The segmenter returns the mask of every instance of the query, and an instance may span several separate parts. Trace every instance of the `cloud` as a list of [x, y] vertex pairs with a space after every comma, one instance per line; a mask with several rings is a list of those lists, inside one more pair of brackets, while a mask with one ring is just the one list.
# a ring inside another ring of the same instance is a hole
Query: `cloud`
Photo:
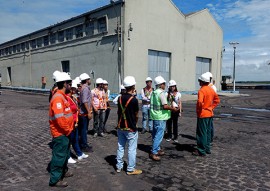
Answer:
[[237, 47], [236, 52], [236, 71], [239, 75], [236, 76], [236, 80], [270, 80], [269, 66], [267, 66], [266, 61], [270, 59], [270, 16], [269, 12], [270, 8], [270, 4], [268, 0], [250, 0], [248, 1], [242, 0], [236, 1], [229, 1], [221, 3], [220, 2], [214, 5], [215, 9], [209, 7], [214, 16], [220, 24], [224, 31], [224, 44], [226, 47], [226, 53], [224, 53], [223, 62], [223, 74], [232, 74], [233, 60], [233, 48], [229, 44], [230, 41], [236, 41], [240, 43]]
[[1, 20], [0, 25], [0, 43], [8, 41], [18, 37], [35, 31], [49, 26], [78, 15], [94, 9], [109, 3], [109, 0], [93, 0], [89, 1], [85, 0], [56, 0], [58, 1], [50, 0], [43, 1], [29, 0], [11, 0], [7, 1], [0, 1], [0, 5], [1, 9], [0, 16]]

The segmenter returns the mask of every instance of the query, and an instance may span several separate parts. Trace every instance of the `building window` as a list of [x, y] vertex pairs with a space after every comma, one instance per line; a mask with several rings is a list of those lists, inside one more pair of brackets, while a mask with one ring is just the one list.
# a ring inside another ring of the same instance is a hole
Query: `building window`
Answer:
[[70, 71], [70, 63], [68, 59], [67, 61], [63, 61], [61, 62], [62, 64], [62, 71], [65, 72], [69, 73]]
[[152, 78], [153, 79], [157, 76], [161, 75], [167, 82], [170, 80], [170, 63], [171, 53], [158, 51], [150, 50], [148, 50], [148, 76]]
[[36, 48], [36, 39], [35, 39], [31, 41], [31, 48], [34, 49]]
[[26, 50], [29, 50], [29, 42], [25, 42], [25, 46]]
[[5, 54], [8, 55], [8, 48], [5, 48]]
[[21, 51], [21, 47], [19, 43], [16, 47], [17, 48], [17, 52], [20, 52]]
[[69, 28], [71, 29], [67, 29], [66, 32], [66, 40], [72, 40], [73, 38], [73, 28]]
[[25, 51], [25, 43], [21, 43], [21, 47], [22, 51]]
[[102, 33], [107, 31], [107, 21], [106, 17], [101, 17], [103, 18], [99, 18], [98, 21], [98, 33]]
[[37, 41], [37, 47], [42, 47], [42, 38], [38, 38]]
[[44, 36], [43, 39], [44, 46], [48, 46], [49, 44], [49, 37], [48, 36]]
[[94, 22], [93, 21], [89, 21], [91, 22], [86, 23], [85, 28], [85, 32], [87, 36], [90, 36], [94, 34]]
[[58, 42], [63, 42], [64, 40], [64, 31], [59, 31], [58, 34]]
[[75, 31], [76, 38], [84, 37], [83, 36], [83, 25], [78, 25], [80, 26], [76, 26]]
[[12, 81], [11, 74], [11, 67], [7, 67], [7, 81], [10, 86]]
[[50, 36], [50, 44], [55, 44], [56, 42], [56, 33], [51, 33]]
[[8, 53], [11, 54], [12, 54], [12, 47], [9, 47], [8, 49]]
[[13, 53], [16, 53], [16, 45], [13, 45]]

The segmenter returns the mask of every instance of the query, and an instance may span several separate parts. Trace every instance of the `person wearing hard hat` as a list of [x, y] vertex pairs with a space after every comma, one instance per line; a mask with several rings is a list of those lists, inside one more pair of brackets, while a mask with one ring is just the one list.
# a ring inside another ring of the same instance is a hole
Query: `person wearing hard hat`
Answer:
[[165, 154], [163, 150], [162, 151], [160, 147], [164, 134], [164, 133], [166, 126], [166, 121], [170, 118], [171, 114], [171, 110], [172, 111], [176, 112], [178, 110], [172, 106], [168, 105], [167, 98], [165, 92], [166, 82], [162, 76], [157, 76], [154, 81], [156, 85], [156, 90], [154, 90], [151, 96], [150, 101], [150, 117], [153, 121], [153, 128], [152, 137], [153, 141], [152, 150], [149, 157], [155, 161], [158, 161], [162, 159], [159, 157]]
[[78, 124], [79, 131], [80, 143], [80, 147], [83, 152], [93, 152], [91, 145], [90, 147], [87, 141], [87, 135], [89, 123], [89, 120], [93, 119], [92, 118], [92, 97], [90, 89], [91, 82], [90, 77], [88, 74], [84, 73], [79, 76], [79, 77], [81, 81], [81, 87], [82, 85], [80, 92], [80, 103], [79, 122], [79, 126]]
[[126, 90], [124, 86], [122, 84], [120, 87], [120, 93], [113, 99], [113, 103], [117, 105], [118, 103], [118, 99], [122, 94], [126, 93]]
[[[213, 84], [215, 84], [215, 80], [213, 80], [213, 76], [212, 73], [208, 72], [205, 73], [209, 76], [210, 80], [209, 86], [216, 92], [217, 92], [217, 89], [215, 85]], [[214, 130], [213, 121], [212, 119], [211, 128], [211, 144], [213, 142], [214, 134]]]
[[62, 72], [55, 76], [55, 81], [57, 85], [58, 89], [52, 97], [50, 102], [49, 113], [49, 121], [51, 133], [52, 137], [53, 137], [52, 142], [52, 157], [51, 161], [49, 165], [50, 178], [49, 185], [57, 187], [66, 187], [68, 183], [61, 180], [65, 177], [73, 176], [73, 174], [69, 172], [67, 166], [68, 160], [70, 153], [70, 145], [68, 136], [69, 136], [73, 129], [74, 122], [67, 96], [65, 94], [65, 90], [70, 89], [71, 81], [71, 77], [66, 73]]
[[50, 91], [49, 99], [49, 103], [53, 95], [57, 90], [57, 85], [55, 81], [57, 75], [61, 73], [61, 72], [57, 70], [53, 72], [52, 80], [53, 79], [54, 80], [54, 84]]
[[103, 125], [104, 129], [104, 133], [107, 133], [106, 124], [107, 121], [111, 110], [109, 100], [110, 94], [110, 90], [108, 88], [108, 82], [105, 80], [103, 80], [103, 87], [105, 94], [105, 99], [107, 107], [107, 109], [105, 111], [105, 116]]
[[119, 174], [123, 168], [124, 163], [123, 159], [126, 143], [128, 147], [128, 158], [127, 175], [137, 175], [142, 173], [142, 170], [135, 169], [136, 163], [136, 155], [138, 136], [138, 131], [137, 126], [138, 118], [139, 106], [137, 98], [132, 94], [134, 94], [135, 86], [136, 82], [134, 76], [128, 76], [124, 78], [123, 84], [127, 92], [123, 94], [118, 98], [118, 112], [117, 110], [118, 118], [118, 126], [117, 124], [118, 132], [117, 130], [118, 138], [118, 143], [117, 158], [116, 156], [117, 162], [116, 167]]
[[145, 81], [146, 83], [146, 87], [145, 87], [141, 90], [142, 102], [142, 132], [140, 133], [144, 134], [147, 130], [146, 129], [147, 123], [148, 125], [149, 130], [150, 134], [152, 132], [153, 124], [152, 120], [150, 118], [150, 99], [151, 95], [154, 90], [152, 87], [152, 79], [149, 77], [147, 77]]
[[101, 78], [97, 78], [96, 81], [96, 88], [95, 88], [91, 91], [92, 97], [92, 103], [94, 118], [94, 137], [100, 136], [103, 137], [105, 136], [104, 131], [104, 121], [106, 106], [105, 93], [103, 89], [103, 79]]
[[169, 102], [169, 105], [173, 105], [178, 110], [175, 112], [171, 112], [171, 116], [169, 120], [168, 118], [167, 125], [167, 137], [166, 141], [171, 141], [172, 137], [172, 128], [173, 130], [173, 136], [174, 134], [173, 141], [177, 143], [178, 143], [178, 119], [181, 115], [182, 109], [181, 97], [181, 93], [177, 91], [177, 85], [175, 81], [174, 80], [170, 80], [168, 84], [169, 87], [167, 95], [167, 98]]
[[[70, 105], [70, 108], [73, 114], [74, 123], [74, 127], [72, 133], [71, 131], [70, 138], [71, 144], [77, 156], [78, 160], [80, 160], [84, 159], [88, 157], [88, 155], [84, 154], [81, 150], [79, 146], [78, 129], [78, 116], [79, 112], [78, 101], [78, 97], [76, 96], [77, 88], [78, 81], [74, 80], [72, 81], [71, 90], [67, 89], [66, 92], [67, 97]], [[68, 163], [76, 163], [76, 161], [70, 157], [68, 161]]]
[[211, 154], [211, 148], [210, 144], [211, 140], [211, 131], [210, 129], [213, 118], [213, 111], [217, 106], [220, 102], [220, 100], [218, 96], [213, 89], [209, 86], [210, 80], [210, 78], [208, 74], [205, 73], [201, 75], [198, 80], [200, 84], [201, 88], [198, 92], [198, 98], [196, 107], [197, 117], [197, 128], [196, 132], [197, 144], [197, 148], [192, 154], [196, 156], [204, 156], [207, 154]]

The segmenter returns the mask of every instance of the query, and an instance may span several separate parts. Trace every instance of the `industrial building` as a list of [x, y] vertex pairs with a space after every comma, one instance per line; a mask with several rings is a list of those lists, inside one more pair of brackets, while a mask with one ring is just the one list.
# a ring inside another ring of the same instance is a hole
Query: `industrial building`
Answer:
[[52, 74], [55, 70], [70, 72], [72, 79], [84, 72], [90, 74], [93, 79], [100, 77], [106, 79], [109, 83], [109, 87], [113, 93], [117, 93], [124, 76], [131, 75], [135, 77], [137, 82], [136, 86], [138, 90], [145, 86], [145, 79], [148, 75], [153, 78], [158, 75], [162, 75], [167, 80], [174, 79], [178, 84], [178, 88], [182, 91], [193, 91], [199, 89], [198, 76], [207, 71], [212, 72], [218, 89], [220, 89], [222, 57], [222, 47], [223, 33], [220, 27], [207, 9], [185, 15], [175, 6], [171, 0], [120, 0], [116, 2], [112, 1], [107, 5], [48, 27], [0, 44], [0, 71], [2, 79], [2, 86], [11, 86], [41, 88], [49, 88], [53, 85]]

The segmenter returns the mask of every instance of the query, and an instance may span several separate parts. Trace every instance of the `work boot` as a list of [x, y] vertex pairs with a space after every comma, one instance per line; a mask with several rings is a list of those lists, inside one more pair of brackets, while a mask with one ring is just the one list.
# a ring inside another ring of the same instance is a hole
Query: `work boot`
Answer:
[[160, 156], [166, 155], [165, 154], [165, 152], [163, 150], [159, 150], [157, 155]]
[[205, 157], [206, 155], [201, 153], [197, 150], [196, 149], [193, 153], [192, 151], [192, 155], [197, 156]]
[[134, 169], [134, 170], [130, 172], [128, 171], [127, 170], [127, 175], [138, 175], [142, 173], [142, 170]]
[[69, 172], [66, 172], [64, 176], [66, 178], [74, 176], [73, 175], [73, 173], [72, 173], [68, 171]]
[[67, 182], [62, 181], [64, 180], [59, 180], [56, 184], [52, 185], [49, 186], [56, 187], [67, 187], [68, 186]]
[[155, 161], [160, 161], [162, 159], [156, 154], [152, 154], [151, 152], [150, 157], [151, 159]]

